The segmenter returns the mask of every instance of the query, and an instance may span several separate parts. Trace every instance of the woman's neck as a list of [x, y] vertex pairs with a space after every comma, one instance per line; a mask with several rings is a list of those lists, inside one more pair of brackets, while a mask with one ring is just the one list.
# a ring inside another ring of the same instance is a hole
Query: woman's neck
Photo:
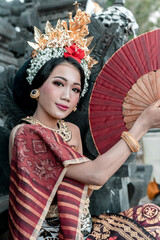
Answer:
[[33, 114], [33, 117], [37, 120], [43, 125], [50, 128], [55, 129], [55, 130], [58, 129], [57, 122], [58, 119], [54, 119], [53, 117], [49, 116], [43, 116], [39, 114], [36, 112]]

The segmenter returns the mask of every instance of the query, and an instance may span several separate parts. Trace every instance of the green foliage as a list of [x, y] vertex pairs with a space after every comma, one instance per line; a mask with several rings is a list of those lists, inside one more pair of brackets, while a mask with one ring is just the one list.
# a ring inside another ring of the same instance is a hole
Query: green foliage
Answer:
[[[128, 8], [132, 12], [136, 19], [138, 24], [139, 24], [139, 34], [143, 33], [147, 31], [152, 30], [158, 27], [160, 27], [160, 14], [158, 17], [158, 12], [160, 13], [160, 2], [159, 0], [126, 0], [125, 7]], [[152, 19], [151, 17], [152, 15]]]
[[[129, 9], [133, 14], [136, 19], [136, 20], [139, 25], [139, 30], [138, 34], [144, 33], [144, 32], [152, 30], [156, 28], [160, 27], [160, 0], [126, 0], [125, 3], [125, 7]], [[106, 0], [105, 8], [106, 8], [114, 4], [114, 0]]]
[[105, 9], [108, 7], [113, 5], [114, 4], [114, 0], [107, 0], [105, 5]]

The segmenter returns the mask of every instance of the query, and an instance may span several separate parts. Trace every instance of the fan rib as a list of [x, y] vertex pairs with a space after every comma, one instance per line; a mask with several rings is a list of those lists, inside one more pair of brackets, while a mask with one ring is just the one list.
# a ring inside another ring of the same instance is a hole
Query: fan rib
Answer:
[[[145, 99], [148, 104], [151, 104], [152, 102], [150, 98], [146, 95], [142, 88], [140, 88], [140, 84], [139, 86], [136, 82], [132, 87], [132, 90], [140, 96], [142, 97], [143, 95], [143, 99]], [[142, 83], [142, 80], [141, 81]]]
[[131, 116], [133, 115], [127, 116], [124, 117], [124, 122], [127, 123], [131, 122], [136, 121], [139, 116], [139, 114], [137, 115], [135, 115]]
[[[96, 113], [96, 111], [90, 116], [95, 118], [96, 117], [106, 117], [111, 115], [105, 113], [102, 111], [103, 112], [97, 111]], [[120, 115], [121, 113], [122, 115], [122, 111], [116, 111], [118, 112], [113, 112], [115, 113], [111, 116], [113, 117], [118, 115], [119, 118]], [[119, 114], [119, 113], [120, 113], [120, 114]]]
[[141, 114], [143, 110], [123, 110], [123, 115], [126, 116], [140, 115]]
[[[128, 81], [128, 79], [123, 76], [123, 75], [120, 71], [119, 72], [117, 68], [115, 69], [109, 65], [107, 67], [109, 68], [104, 69], [104, 72], [100, 75], [98, 83], [102, 84], [100, 82], [100, 81], [103, 82], [100, 80], [104, 80], [104, 85], [106, 81], [107, 82], [109, 86], [111, 84], [115, 86], [115, 87], [119, 87], [122, 91], [124, 91], [129, 88], [130, 88], [130, 84], [131, 85]], [[112, 76], [113, 72], [115, 73], [115, 76]], [[124, 77], [125, 79], [127, 80], [123, 81]], [[116, 75], [116, 79], [115, 78]], [[115, 80], [117, 79], [117, 81]]]
[[151, 88], [153, 93], [153, 98], [155, 102], [157, 99], [157, 91], [156, 87], [155, 72], [153, 71], [149, 73], [148, 72], [148, 76]]
[[142, 63], [141, 65], [141, 60], [139, 54], [138, 55], [139, 51], [139, 50], [136, 44], [136, 41], [130, 41], [126, 46], [127, 55], [132, 57], [133, 59], [134, 64], [135, 62], [134, 67], [136, 72], [138, 76], [138, 78], [143, 75], [145, 74], [145, 68], [144, 70]]
[[[160, 69], [160, 53], [159, 55], [160, 49], [160, 40], [159, 42], [160, 36], [160, 32], [158, 28], [156, 31], [156, 39], [158, 43], [157, 44], [156, 52], [157, 60], [157, 66], [158, 64], [157, 68]], [[156, 70], [155, 68], [154, 70]]]
[[[103, 124], [98, 124], [98, 123], [97, 121], [97, 126], [95, 123], [94, 128], [95, 134], [97, 132], [98, 133], [97, 136], [99, 134], [99, 130], [103, 130], [103, 132], [105, 128], [106, 130], [109, 126], [111, 128], [106, 132], [108, 132], [113, 129], [112, 127], [114, 122], [115, 125], [116, 123], [116, 127], [119, 123], [120, 124], [119, 118], [115, 118], [117, 119], [112, 119], [112, 120], [107, 122], [103, 122]], [[123, 119], [123, 118], [122, 114], [120, 117], [120, 118]], [[122, 124], [123, 122], [123, 120], [122, 120]]]
[[[112, 76], [107, 74], [105, 75], [107, 76], [100, 76], [100, 80], [97, 85], [97, 89], [99, 87], [101, 87], [107, 90], [108, 89], [112, 89], [113, 91], [113, 89], [118, 92], [120, 92], [124, 94], [125, 94], [126, 90], [127, 92], [130, 87], [130, 85], [128, 85], [125, 87], [123, 87], [123, 85], [119, 80], [118, 78], [112, 78]], [[103, 82], [103, 85], [100, 83]], [[110, 81], [112, 82], [109, 82]]]
[[108, 90], [107, 92], [105, 88], [105, 91], [103, 88], [99, 87], [94, 91], [97, 93], [99, 93], [103, 95], [113, 97], [119, 99], [123, 99], [124, 98], [124, 94], [122, 95], [119, 93], [113, 92], [113, 90], [108, 89]]
[[[123, 51], [119, 51], [118, 53], [117, 51], [117, 56], [120, 58], [124, 65], [123, 69], [124, 68], [125, 69], [124, 73], [125, 73], [127, 77], [129, 77], [129, 78], [131, 82], [131, 84], [133, 84], [136, 82], [133, 80], [138, 78], [138, 74], [137, 76], [136, 71], [133, 70], [133, 66], [130, 64], [130, 60], [129, 59], [128, 64], [124, 64], [127, 62], [126, 59], [125, 52]], [[132, 76], [131, 79], [130, 76], [131, 76]], [[133, 65], [133, 62], [132, 63]]]
[[[104, 103], [107, 107], [107, 105], [110, 106], [119, 106], [120, 108], [121, 104], [122, 106], [123, 100], [116, 99], [112, 98], [110, 98], [107, 96], [106, 95], [106, 99], [107, 101]], [[106, 100], [103, 98], [104, 99], [98, 99], [97, 97], [94, 99], [93, 99], [92, 103], [90, 103], [91, 108], [93, 105], [93, 110], [94, 108], [95, 103], [96, 105], [100, 104], [104, 104], [102, 103]]]
[[123, 105], [123, 109], [127, 109], [132, 110], [132, 109], [137, 110], [143, 110], [141, 111], [145, 110], [145, 107], [137, 105], [135, 105], [128, 103], [124, 102]]
[[[118, 55], [116, 55], [116, 59], [115, 57], [113, 61], [112, 58], [110, 62], [108, 62], [108, 67], [109, 65], [111, 69], [115, 71], [113, 72], [116, 72], [116, 76], [118, 74], [125, 83], [127, 82], [129, 84], [129, 88], [131, 88], [131, 87], [134, 82], [133, 77], [130, 73], [131, 72], [127, 72], [127, 67], [124, 62], [120, 62], [120, 60], [118, 56]], [[118, 52], [116, 53], [118, 54]]]
[[114, 137], [114, 133], [113, 133], [114, 131], [118, 133], [119, 132], [121, 132], [120, 128], [123, 127], [125, 127], [125, 125], [123, 121], [118, 122], [118, 125], [117, 122], [114, 121], [115, 126], [114, 128], [112, 123], [112, 127], [109, 126], [111, 125], [109, 125], [104, 128], [103, 129], [103, 135], [102, 132], [98, 131], [95, 131], [95, 128], [94, 131], [94, 135], [97, 139], [99, 142], [105, 140], [109, 139], [110, 141], [110, 137]]
[[127, 94], [128, 94], [128, 96], [133, 98], [138, 101], [140, 101], [145, 104], [148, 105], [151, 103], [149, 102], [144, 98], [143, 99], [143, 95], [136, 94], [138, 93], [136, 92], [132, 89], [130, 89]]
[[91, 131], [98, 150], [102, 154], [115, 144], [120, 138], [121, 132], [131, 128], [138, 117], [149, 105], [158, 99], [160, 99], [160, 56], [159, 52], [160, 46], [160, 29], [159, 29], [143, 34], [132, 40], [127, 43], [116, 52], [108, 61], [103, 68], [98, 76], [92, 92], [89, 108], [89, 115]]
[[153, 91], [150, 83], [148, 74], [144, 74], [146, 75], [142, 76], [142, 80], [148, 91], [151, 97], [153, 103], [155, 100], [155, 99], [153, 95]]
[[148, 98], [151, 104], [153, 101], [152, 97], [148, 89], [144, 83], [143, 81], [143, 77], [139, 78], [137, 81], [137, 85], [138, 85], [141, 90], [142, 88], [142, 91], [147, 98]]
[[135, 105], [137, 105], [147, 108], [148, 106], [148, 105], [131, 97], [127, 96], [124, 98], [124, 100], [127, 104], [128, 103]]
[[160, 70], [159, 68], [156, 72], [156, 81], [157, 95], [157, 100], [160, 99]]
[[146, 63], [147, 68], [147, 72], [149, 72], [153, 70], [150, 62], [150, 58], [148, 50], [148, 45], [146, 44], [147, 42], [147, 35], [145, 34], [141, 36], [142, 37], [138, 39], [141, 41], [141, 45], [143, 50], [143, 55], [141, 53], [141, 56], [143, 56], [143, 61]]

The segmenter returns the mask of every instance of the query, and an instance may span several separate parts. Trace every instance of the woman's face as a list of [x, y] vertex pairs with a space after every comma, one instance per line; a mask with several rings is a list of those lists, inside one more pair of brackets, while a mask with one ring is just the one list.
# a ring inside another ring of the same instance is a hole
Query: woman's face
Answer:
[[79, 72], [78, 69], [71, 64], [66, 62], [64, 62], [54, 68], [52, 72], [48, 78], [44, 83], [39, 89], [40, 90], [40, 94], [37, 107], [38, 115], [46, 118], [47, 117], [57, 119], [62, 119], [68, 116], [73, 110], [76, 106], [78, 102], [80, 94], [81, 88], [81, 77]]

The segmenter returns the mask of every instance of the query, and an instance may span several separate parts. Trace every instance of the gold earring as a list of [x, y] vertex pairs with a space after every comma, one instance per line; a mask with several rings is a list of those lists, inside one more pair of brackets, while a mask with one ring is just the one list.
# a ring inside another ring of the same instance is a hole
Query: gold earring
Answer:
[[40, 96], [40, 92], [39, 89], [33, 89], [30, 94], [30, 97], [33, 99], [35, 99], [39, 97]]
[[78, 107], [74, 107], [73, 111], [76, 112], [77, 108]]

